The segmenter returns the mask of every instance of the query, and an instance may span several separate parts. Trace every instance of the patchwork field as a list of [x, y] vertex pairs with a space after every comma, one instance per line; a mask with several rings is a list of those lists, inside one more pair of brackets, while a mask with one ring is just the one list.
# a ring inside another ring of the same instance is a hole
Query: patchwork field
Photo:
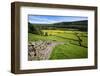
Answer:
[[[36, 34], [28, 33], [28, 40], [29, 44], [33, 44], [31, 43], [35, 44], [35, 49], [38, 49], [38, 51], [36, 51], [36, 53], [37, 55], [30, 58], [29, 56], [29, 60], [49, 60], [47, 59], [51, 60], [54, 59], [52, 60], [57, 59], [72, 59], [87, 58], [88, 56], [88, 46], [86, 45], [88, 45], [87, 41], [88, 43], [88, 38], [87, 34], [88, 36], [87, 32], [72, 30], [41, 30], [43, 34], [41, 35]], [[38, 48], [36, 47], [37, 45], [38, 47]], [[30, 49], [32, 48], [30, 47], [29, 47]]]

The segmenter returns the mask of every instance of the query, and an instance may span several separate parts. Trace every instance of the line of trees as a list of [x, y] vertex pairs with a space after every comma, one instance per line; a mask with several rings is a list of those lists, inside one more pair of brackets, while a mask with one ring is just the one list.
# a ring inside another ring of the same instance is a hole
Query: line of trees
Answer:
[[88, 29], [88, 21], [86, 20], [84, 20], [82, 21], [68, 22], [63, 22], [50, 24], [34, 24], [28, 23], [29, 27], [28, 25], [29, 29], [29, 32], [37, 34], [41, 34], [43, 32], [39, 31], [44, 29], [48, 30], [52, 30], [51, 29], [57, 30], [55, 29], [62, 29], [60, 30], [65, 29], [65, 30], [68, 29], [75, 29], [81, 31], [87, 31]]

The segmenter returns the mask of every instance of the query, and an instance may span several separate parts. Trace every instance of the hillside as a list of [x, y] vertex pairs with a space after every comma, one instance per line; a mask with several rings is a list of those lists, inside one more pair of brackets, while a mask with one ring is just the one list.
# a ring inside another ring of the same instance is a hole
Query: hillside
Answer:
[[50, 24], [34, 24], [28, 23], [30, 28], [30, 24], [40, 29], [58, 29], [56, 28], [63, 29], [74, 29], [82, 31], [87, 31], [88, 27], [87, 28], [88, 24], [88, 21], [86, 20], [82, 20], [84, 21], [80, 21], [68, 22], [62, 22]]

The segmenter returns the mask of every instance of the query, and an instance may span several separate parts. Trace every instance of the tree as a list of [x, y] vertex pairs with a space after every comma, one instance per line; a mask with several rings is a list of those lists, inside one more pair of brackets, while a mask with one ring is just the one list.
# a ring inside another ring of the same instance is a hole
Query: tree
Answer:
[[74, 33], [74, 34], [77, 38], [80, 46], [82, 46], [82, 40], [77, 32]]
[[33, 34], [37, 34], [41, 35], [42, 33], [42, 31], [37, 27], [33, 24], [29, 23], [28, 24], [28, 32]]
[[49, 33], [45, 32], [45, 36], [48, 36], [48, 34]]

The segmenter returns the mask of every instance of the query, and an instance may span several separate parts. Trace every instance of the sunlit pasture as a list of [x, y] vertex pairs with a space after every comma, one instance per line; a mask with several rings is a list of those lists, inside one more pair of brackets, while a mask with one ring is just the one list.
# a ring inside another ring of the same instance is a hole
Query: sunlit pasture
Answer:
[[[65, 44], [58, 45], [53, 49], [50, 59], [71, 59], [75, 58], [73, 59], [78, 58], [87, 58], [88, 53], [87, 50], [87, 45], [88, 45], [87, 41], [88, 43], [87, 38], [87, 33], [86, 32], [78, 31], [64, 30], [42, 30], [43, 34], [44, 35], [38, 35], [29, 33], [29, 41], [32, 41], [30, 42], [35, 41], [41, 40], [44, 41], [51, 41], [58, 42], [62, 42]], [[77, 36], [76, 37], [75, 33], [79, 33], [78, 34], [80, 37], [82, 41], [82, 43], [81, 41], [82, 46], [79, 46], [79, 42]], [[46, 37], [45, 34], [45, 33], [47, 33]]]

